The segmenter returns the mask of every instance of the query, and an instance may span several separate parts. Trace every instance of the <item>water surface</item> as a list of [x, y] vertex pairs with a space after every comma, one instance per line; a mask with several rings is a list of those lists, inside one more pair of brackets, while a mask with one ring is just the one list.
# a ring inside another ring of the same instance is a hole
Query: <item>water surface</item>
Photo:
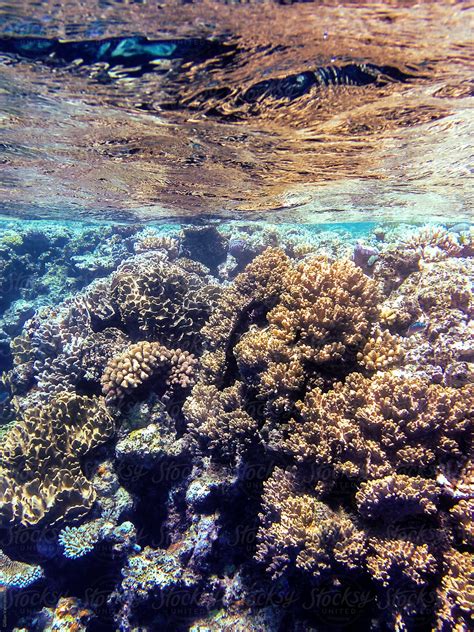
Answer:
[[[351, 2], [265, 3], [101, 1], [27, 2], [1, 3], [0, 103], [1, 131], [1, 207], [3, 215], [42, 218], [80, 217], [86, 219], [158, 220], [179, 218], [240, 217], [309, 222], [393, 220], [469, 220], [472, 203], [472, 5], [467, 2]], [[69, 42], [104, 41], [111, 37], [144, 36], [154, 40], [197, 38], [222, 45], [222, 49], [209, 56], [165, 59], [133, 67], [111, 61], [27, 56], [6, 51], [5, 39], [31, 36]], [[299, 97], [269, 95], [251, 100], [245, 98], [253, 86], [321, 68], [366, 63], [395, 68], [409, 78], [402, 82], [386, 77], [370, 85], [315, 86]]]

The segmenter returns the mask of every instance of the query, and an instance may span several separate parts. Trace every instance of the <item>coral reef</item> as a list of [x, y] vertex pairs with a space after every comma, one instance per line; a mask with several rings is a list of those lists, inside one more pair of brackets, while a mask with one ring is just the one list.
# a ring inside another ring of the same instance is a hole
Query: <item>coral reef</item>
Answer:
[[0, 481], [1, 489], [0, 520], [2, 524], [35, 525], [42, 521], [52, 524], [58, 521], [73, 520], [83, 517], [88, 513], [95, 499], [95, 491], [82, 472], [80, 459], [93, 449], [109, 440], [114, 434], [114, 422], [100, 399], [79, 396], [65, 392], [59, 394], [47, 405], [37, 408], [27, 408], [15, 425], [4, 435], [0, 451]]
[[[81, 234], [70, 228], [0, 230], [2, 373], [0, 391], [0, 584], [24, 601], [9, 608], [12, 629], [168, 630], [304, 630], [349, 629], [423, 631], [467, 630], [472, 628], [474, 472], [474, 333], [473, 322], [474, 252], [471, 228], [376, 226], [371, 232], [235, 223], [160, 229], [150, 226], [87, 227]], [[7, 285], [22, 274], [33, 281], [33, 293]], [[56, 291], [40, 290], [39, 283], [50, 284], [59, 275]], [[39, 272], [33, 253], [45, 263]], [[28, 592], [45, 587], [40, 596]]]

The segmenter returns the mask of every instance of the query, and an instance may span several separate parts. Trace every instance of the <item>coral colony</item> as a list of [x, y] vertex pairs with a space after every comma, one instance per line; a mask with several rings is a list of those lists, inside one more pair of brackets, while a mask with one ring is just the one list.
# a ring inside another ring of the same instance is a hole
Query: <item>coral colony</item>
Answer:
[[464, 632], [472, 628], [473, 576], [474, 268], [474, 230], [468, 226], [378, 226], [356, 236], [341, 228], [323, 230], [238, 223], [204, 227], [76, 226], [9, 222], [0, 228], [0, 346], [1, 350], [0, 425], [0, 568], [5, 628], [13, 630], [153, 630], [228, 631], [423, 630]]

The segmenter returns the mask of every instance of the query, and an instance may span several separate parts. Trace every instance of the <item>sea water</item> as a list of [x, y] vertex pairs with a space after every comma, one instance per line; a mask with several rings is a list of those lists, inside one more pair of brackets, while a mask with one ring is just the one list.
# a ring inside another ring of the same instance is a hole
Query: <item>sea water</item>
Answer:
[[465, 2], [210, 2], [93, 0], [41, 2], [0, 3], [1, 198], [0, 203], [0, 628], [7, 630], [246, 630], [468, 630], [472, 626], [474, 349], [474, 230], [472, 208], [472, 9]]

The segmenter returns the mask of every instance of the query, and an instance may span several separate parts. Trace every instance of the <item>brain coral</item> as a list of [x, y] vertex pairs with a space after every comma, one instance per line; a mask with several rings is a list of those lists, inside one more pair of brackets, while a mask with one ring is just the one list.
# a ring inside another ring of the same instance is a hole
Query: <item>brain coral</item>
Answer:
[[23, 412], [22, 417], [5, 435], [0, 450], [0, 521], [5, 525], [11, 524], [29, 526], [41, 523], [52, 524], [66, 520], [74, 520], [87, 514], [95, 500], [95, 491], [82, 472], [80, 459], [92, 449], [109, 440], [114, 432], [114, 423], [105, 406], [103, 399], [86, 397], [65, 392], [59, 394], [48, 404], [27, 409]]

